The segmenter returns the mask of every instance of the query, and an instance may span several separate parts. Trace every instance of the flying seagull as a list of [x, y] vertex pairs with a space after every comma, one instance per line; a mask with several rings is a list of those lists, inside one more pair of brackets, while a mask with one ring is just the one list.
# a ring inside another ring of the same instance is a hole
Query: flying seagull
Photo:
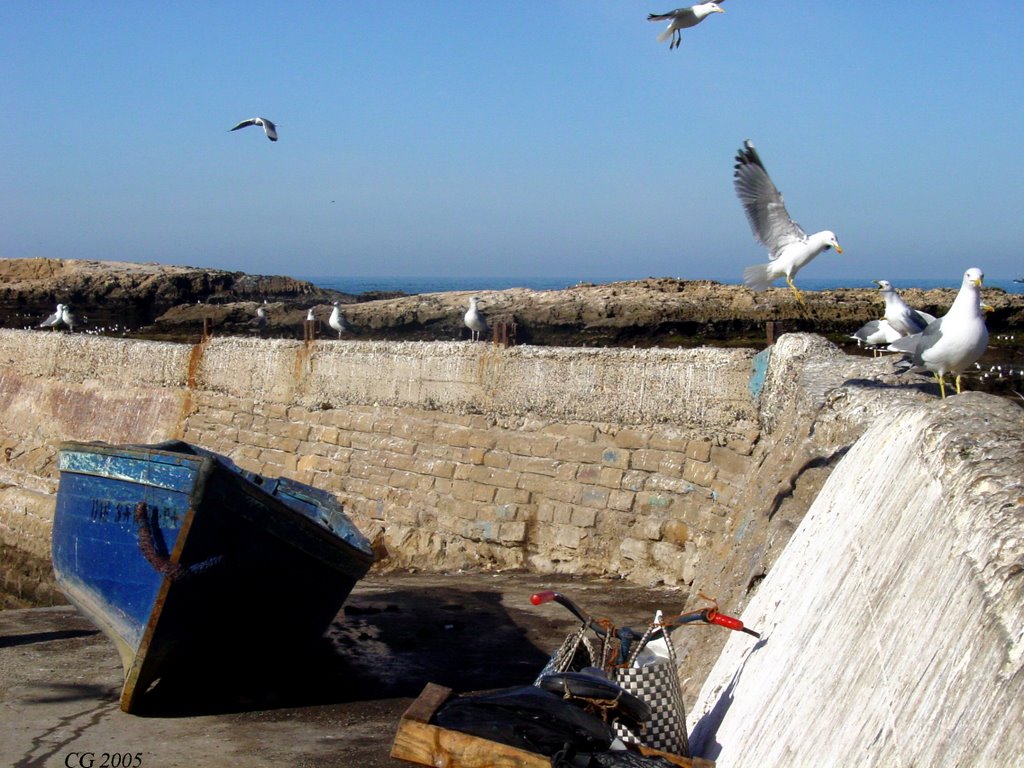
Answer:
[[906, 372], [932, 371], [939, 384], [941, 397], [945, 398], [945, 373], [954, 374], [957, 395], [961, 393], [961, 373], [981, 357], [987, 348], [988, 338], [980, 296], [980, 288], [983, 284], [983, 272], [978, 268], [970, 268], [965, 272], [960, 290], [948, 312], [930, 324], [920, 333], [904, 337], [890, 344], [889, 350], [903, 352], [905, 357], [898, 365]]
[[697, 4], [689, 7], [679, 8], [665, 14], [648, 14], [647, 21], [670, 21], [669, 26], [656, 38], [659, 43], [663, 42], [671, 38], [670, 49], [677, 48], [681, 43], [681, 29], [688, 28], [695, 26], [712, 13], [725, 13], [719, 4], [725, 0], [716, 0]]
[[278, 140], [275, 124], [266, 118], [258, 117], [254, 117], [240, 122], [229, 131], [234, 131], [246, 127], [256, 125], [262, 127], [266, 135], [270, 141], [275, 142]]
[[341, 311], [338, 302], [333, 302], [333, 307], [332, 312], [328, 321], [329, 326], [338, 332], [338, 338], [340, 339], [343, 333], [351, 331], [351, 328]]
[[464, 316], [465, 325], [471, 330], [471, 340], [474, 341], [481, 339], [481, 334], [488, 332], [488, 328], [485, 317], [478, 309], [478, 297], [472, 297], [469, 301], [469, 308]]
[[767, 289], [775, 279], [783, 276], [799, 302], [804, 305], [803, 297], [792, 281], [798, 271], [824, 250], [835, 248], [838, 253], [843, 253], [833, 232], [826, 230], [809, 235], [788, 215], [782, 195], [773, 183], [752, 143], [748, 139], [737, 153], [734, 175], [734, 186], [756, 240], [769, 249], [769, 263], [750, 266], [744, 270], [744, 284], [755, 291]]

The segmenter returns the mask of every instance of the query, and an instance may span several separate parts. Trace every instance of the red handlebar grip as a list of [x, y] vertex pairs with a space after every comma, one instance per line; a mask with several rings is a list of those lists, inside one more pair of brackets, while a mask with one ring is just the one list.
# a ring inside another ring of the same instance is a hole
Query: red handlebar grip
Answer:
[[709, 622], [732, 630], [741, 631], [744, 629], [744, 624], [738, 619], [721, 613], [713, 612], [708, 617]]
[[557, 594], [555, 591], [549, 590], [537, 593], [531, 596], [530, 600], [531, 604], [535, 606], [554, 600]]

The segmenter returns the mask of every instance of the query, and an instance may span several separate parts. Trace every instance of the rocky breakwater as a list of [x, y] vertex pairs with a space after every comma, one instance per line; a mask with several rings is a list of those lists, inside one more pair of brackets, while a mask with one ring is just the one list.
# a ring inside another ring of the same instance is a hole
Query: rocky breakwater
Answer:
[[191, 267], [129, 262], [30, 258], [26, 259], [0, 259], [0, 327], [17, 328], [33, 327], [52, 312], [57, 303], [69, 304], [87, 329], [135, 330], [152, 324], [155, 319], [174, 307], [202, 302], [231, 306], [240, 302], [284, 301], [289, 302], [331, 302], [341, 294], [319, 289], [311, 283], [282, 276], [266, 276]]

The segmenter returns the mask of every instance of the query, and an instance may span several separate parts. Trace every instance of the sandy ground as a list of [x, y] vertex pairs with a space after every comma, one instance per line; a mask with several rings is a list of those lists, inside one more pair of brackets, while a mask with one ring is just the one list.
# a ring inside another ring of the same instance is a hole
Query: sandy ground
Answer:
[[130, 755], [137, 768], [157, 766], [336, 766], [374, 768], [409, 765], [388, 756], [400, 716], [429, 681], [463, 692], [530, 684], [550, 653], [576, 624], [572, 616], [558, 604], [530, 605], [530, 594], [548, 588], [557, 588], [595, 616], [608, 617], [620, 625], [642, 626], [658, 607], [670, 613], [689, 608], [685, 592], [671, 589], [645, 589], [618, 581], [583, 580], [512, 573], [486, 574], [410, 574], [373, 575], [359, 584], [326, 635], [316, 646], [267, 657], [247, 658], [244, 640], [260, 632], [261, 616], [239, 630], [239, 657], [235, 663], [160, 682], [150, 691], [146, 712], [141, 716], [123, 714], [116, 705], [122, 681], [122, 669], [113, 645], [71, 606], [0, 612], [0, 764], [28, 768], [77, 765], [82, 753], [94, 752], [96, 768], [104, 755]]

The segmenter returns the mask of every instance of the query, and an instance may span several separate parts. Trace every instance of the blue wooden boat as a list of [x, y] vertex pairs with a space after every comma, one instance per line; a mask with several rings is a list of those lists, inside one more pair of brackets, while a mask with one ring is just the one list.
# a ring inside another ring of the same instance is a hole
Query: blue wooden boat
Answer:
[[173, 663], [197, 654], [206, 659], [229, 654], [254, 640], [251, 629], [258, 621], [260, 641], [303, 639], [320, 636], [339, 611], [356, 582], [365, 575], [375, 559], [370, 542], [354, 527], [333, 495], [285, 478], [267, 478], [241, 469], [224, 457], [177, 440], [153, 445], [116, 446], [99, 443], [62, 442], [58, 454], [59, 482], [53, 529], [52, 556], [57, 585], [69, 599], [113, 640], [121, 656], [125, 677], [119, 704], [125, 712], [137, 711], [146, 692]]

